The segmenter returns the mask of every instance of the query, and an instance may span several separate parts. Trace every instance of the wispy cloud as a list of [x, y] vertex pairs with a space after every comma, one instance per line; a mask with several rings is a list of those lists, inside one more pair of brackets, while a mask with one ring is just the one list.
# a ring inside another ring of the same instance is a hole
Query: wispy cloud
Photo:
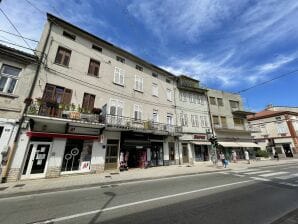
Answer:
[[264, 72], [269, 72], [273, 70], [277, 69], [285, 65], [286, 64], [291, 62], [297, 59], [297, 54], [291, 54], [293, 55], [283, 56], [284, 55], [279, 56], [272, 62], [267, 63], [259, 66], [258, 69], [259, 71], [263, 73]]

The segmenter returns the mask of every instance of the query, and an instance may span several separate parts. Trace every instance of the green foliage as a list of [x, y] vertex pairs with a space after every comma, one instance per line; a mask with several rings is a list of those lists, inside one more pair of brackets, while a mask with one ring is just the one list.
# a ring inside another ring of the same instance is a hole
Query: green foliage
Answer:
[[263, 157], [268, 158], [269, 157], [269, 153], [266, 151], [258, 149], [256, 152], [256, 157]]

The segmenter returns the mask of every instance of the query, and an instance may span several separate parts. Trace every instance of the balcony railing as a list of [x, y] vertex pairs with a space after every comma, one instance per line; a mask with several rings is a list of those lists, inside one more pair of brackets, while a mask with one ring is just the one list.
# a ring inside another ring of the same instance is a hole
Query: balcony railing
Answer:
[[108, 126], [106, 127], [111, 127], [123, 129], [134, 130], [142, 130], [156, 132], [182, 133], [182, 127], [180, 126], [173, 125], [155, 122], [148, 120], [143, 120], [127, 117], [114, 115], [110, 115], [110, 114], [105, 116], [105, 119], [104, 123]]

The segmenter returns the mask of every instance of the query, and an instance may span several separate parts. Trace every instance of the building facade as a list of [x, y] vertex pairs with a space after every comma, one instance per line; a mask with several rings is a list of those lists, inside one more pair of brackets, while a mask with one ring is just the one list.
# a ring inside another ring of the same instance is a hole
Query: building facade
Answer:
[[14, 144], [15, 138], [19, 128], [19, 122], [25, 105], [24, 102], [29, 93], [30, 87], [35, 74], [37, 57], [33, 55], [2, 45], [0, 45], [0, 162], [1, 160], [0, 169], [0, 178], [2, 171], [5, 172], [9, 153], [12, 149]]
[[207, 97], [207, 90], [199, 86], [199, 81], [189, 77], [185, 76], [179, 76], [177, 80], [177, 91], [175, 91], [176, 107], [176, 112], [178, 123], [182, 128], [182, 136], [179, 137], [179, 149], [180, 147], [182, 156], [181, 161], [183, 163], [188, 163], [192, 164], [198, 162], [210, 161], [211, 144], [208, 139], [208, 133], [212, 132], [211, 126]]
[[208, 89], [208, 97], [210, 108], [211, 118], [213, 126], [214, 132], [218, 140], [219, 145], [219, 151], [222, 151], [226, 156], [226, 157], [230, 158], [232, 151], [236, 151], [239, 160], [244, 158], [244, 151], [248, 150], [249, 154], [253, 157], [255, 156], [255, 151], [262, 146], [260, 146], [254, 143], [251, 136], [252, 130], [249, 126], [247, 121], [246, 116], [253, 113], [243, 110], [243, 103], [240, 95], [236, 94], [229, 93], [217, 90]]
[[19, 142], [16, 153], [13, 159], [8, 179], [12, 181], [17, 179], [55, 177], [65, 174], [88, 172], [100, 172], [119, 168], [119, 164], [124, 163], [129, 167], [139, 167], [179, 164], [178, 143], [178, 138], [181, 134], [181, 129], [177, 124], [175, 113], [174, 90], [176, 86], [176, 77], [170, 73], [151, 64], [75, 26], [52, 15], [48, 14], [48, 20], [41, 37], [37, 50], [46, 54], [34, 90], [32, 98], [33, 102], [26, 113], [26, 120], [21, 131]]
[[251, 127], [257, 131], [252, 134], [253, 137], [258, 144], [263, 146], [272, 156], [276, 152], [282, 157], [292, 157], [297, 155], [298, 149], [298, 112], [289, 111], [281, 110], [272, 110], [272, 106], [264, 110], [253, 115], [248, 116], [248, 120]]

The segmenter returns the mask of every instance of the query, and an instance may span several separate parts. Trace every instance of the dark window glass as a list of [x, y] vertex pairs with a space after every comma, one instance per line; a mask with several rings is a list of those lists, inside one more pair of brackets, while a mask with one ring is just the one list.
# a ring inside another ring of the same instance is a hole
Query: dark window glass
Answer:
[[67, 48], [59, 47], [57, 51], [56, 57], [55, 59], [55, 63], [60, 64], [66, 66], [70, 65], [69, 64], [71, 54], [71, 50], [65, 49]]
[[63, 36], [64, 36], [70, 39], [75, 40], [76, 38], [76, 36], [72, 34], [65, 31], [63, 31]]

